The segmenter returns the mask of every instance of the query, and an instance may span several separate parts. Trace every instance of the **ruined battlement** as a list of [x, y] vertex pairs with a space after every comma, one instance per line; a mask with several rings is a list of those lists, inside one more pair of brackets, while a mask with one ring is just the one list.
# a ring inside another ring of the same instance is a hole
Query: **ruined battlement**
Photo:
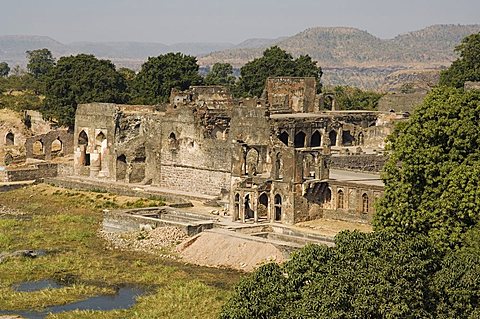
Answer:
[[312, 77], [275, 77], [266, 79], [265, 96], [272, 113], [293, 113], [314, 112], [318, 112], [319, 108], [316, 102], [316, 79]]

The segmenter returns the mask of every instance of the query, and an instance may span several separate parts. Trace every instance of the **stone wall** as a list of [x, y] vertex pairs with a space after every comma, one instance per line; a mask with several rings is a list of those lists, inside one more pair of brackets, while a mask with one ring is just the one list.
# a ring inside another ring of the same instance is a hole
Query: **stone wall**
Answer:
[[330, 168], [346, 170], [360, 171], [371, 172], [380, 172], [385, 164], [386, 157], [382, 155], [364, 154], [358, 155], [332, 156], [330, 162]]
[[56, 131], [51, 131], [45, 134], [38, 135], [28, 138], [25, 143], [26, 155], [27, 158], [38, 158], [34, 154], [34, 145], [36, 142], [40, 142], [42, 146], [42, 153], [40, 158], [47, 160], [51, 160], [53, 156], [53, 143], [58, 141], [60, 144], [61, 150], [57, 151], [56, 155], [60, 155], [64, 156], [73, 154], [73, 134], [66, 130], [54, 130]]
[[7, 170], [6, 172], [8, 182], [22, 181], [33, 180], [41, 180], [44, 178], [53, 177], [57, 176], [57, 164], [46, 163], [44, 164], [38, 164], [32, 167], [25, 168], [11, 169]]
[[266, 82], [266, 90], [267, 98], [270, 108], [273, 113], [290, 113], [313, 112], [318, 111], [319, 106], [316, 103], [316, 80], [312, 77], [303, 78], [293, 77], [279, 77], [275, 78], [268, 78]]
[[163, 165], [162, 168], [162, 177], [160, 186], [187, 192], [196, 192], [211, 195], [219, 195], [222, 189], [229, 189], [231, 172], [222, 172], [218, 171], [201, 169], [192, 167], [187, 167]]

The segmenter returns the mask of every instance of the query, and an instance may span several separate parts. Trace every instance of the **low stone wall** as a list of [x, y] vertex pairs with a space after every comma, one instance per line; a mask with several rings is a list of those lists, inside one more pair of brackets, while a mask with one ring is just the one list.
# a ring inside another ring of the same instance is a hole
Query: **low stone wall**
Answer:
[[[195, 235], [207, 229], [213, 228], [213, 221], [209, 220], [203, 220], [192, 221], [190, 220], [182, 221], [181, 213], [178, 217], [176, 221], [171, 219], [170, 220], [162, 219], [162, 209], [167, 209], [159, 207], [160, 208], [152, 208], [146, 213], [151, 214], [155, 214], [155, 209], [159, 215], [159, 218], [139, 215], [139, 211], [135, 210], [104, 211], [103, 229], [107, 231], [112, 231], [119, 232], [140, 230], [146, 228], [151, 228], [149, 229], [165, 226], [174, 226], [182, 230], [186, 235], [191, 236]], [[164, 213], [176, 215], [176, 211], [169, 210]]]
[[353, 211], [347, 210], [338, 210], [324, 209], [322, 210], [323, 214], [323, 218], [333, 220], [340, 220], [358, 223], [371, 224], [372, 220], [372, 215], [368, 214], [358, 213]]
[[173, 203], [176, 205], [186, 205], [181, 207], [187, 207], [192, 206], [190, 202], [184, 199], [184, 196], [176, 195], [171, 195], [164, 193], [153, 192], [142, 190], [137, 190], [129, 186], [124, 186], [116, 184], [108, 184], [104, 182], [97, 182], [93, 180], [89, 180], [84, 182], [82, 181], [65, 178], [46, 178], [44, 182], [59, 187], [73, 189], [83, 190], [87, 191], [98, 190], [109, 192], [125, 196], [138, 197], [145, 198], [151, 196], [155, 196], [160, 197], [169, 203]]
[[352, 155], [336, 156], [332, 156], [330, 160], [330, 168], [334, 169], [351, 170], [355, 171], [372, 172], [379, 172], [382, 170], [387, 158], [383, 155], [365, 154], [359, 155]]
[[24, 181], [33, 180], [41, 180], [45, 178], [57, 176], [57, 164], [46, 163], [44, 164], [38, 164], [32, 167], [13, 169], [8, 169], [5, 173], [7, 177], [6, 178], [8, 182]]

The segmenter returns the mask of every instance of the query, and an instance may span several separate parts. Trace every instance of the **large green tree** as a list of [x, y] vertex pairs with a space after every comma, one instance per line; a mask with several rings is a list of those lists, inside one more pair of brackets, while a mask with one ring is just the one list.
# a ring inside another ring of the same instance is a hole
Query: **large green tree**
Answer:
[[316, 66], [316, 62], [311, 59], [308, 55], [301, 56], [296, 59], [291, 55], [277, 46], [265, 50], [262, 57], [253, 60], [244, 65], [241, 69], [241, 76], [238, 83], [237, 91], [237, 95], [244, 96], [261, 96], [265, 85], [265, 82], [268, 77], [281, 76], [315, 77], [315, 78], [320, 89], [320, 79], [322, 75], [322, 69]]
[[233, 73], [233, 68], [231, 64], [227, 63], [215, 63], [209, 72], [205, 77], [205, 85], [220, 85], [225, 86], [231, 89], [235, 83], [236, 79]]
[[27, 59], [28, 59], [27, 68], [28, 72], [33, 75], [34, 78], [38, 79], [46, 75], [53, 67], [55, 63], [55, 58], [54, 60], [52, 53], [48, 49], [44, 48], [30, 51], [26, 51]]
[[45, 106], [42, 112], [47, 118], [57, 120], [59, 124], [73, 127], [76, 108], [78, 104], [82, 103], [97, 102], [104, 102], [121, 103], [126, 102], [126, 96], [125, 92], [126, 88], [125, 79], [117, 72], [113, 63], [107, 60], [99, 60], [92, 55], [78, 54], [80, 55], [60, 58], [55, 66], [48, 75], [46, 85], [46, 93]]
[[460, 57], [455, 61], [452, 64], [448, 69], [441, 72], [440, 81], [440, 85], [450, 86], [459, 88], [463, 87], [466, 81], [480, 81], [480, 33], [476, 33], [464, 38], [460, 45], [456, 47], [455, 51], [458, 52]]
[[335, 103], [336, 109], [341, 110], [377, 110], [378, 103], [379, 99], [383, 96], [383, 94], [371, 91], [364, 91], [358, 88], [346, 86], [337, 86], [332, 89], [335, 96]]
[[384, 229], [404, 233], [426, 233], [438, 246], [453, 247], [461, 242], [462, 235], [480, 221], [480, 131], [478, 125], [480, 121], [480, 91], [467, 91], [451, 88], [439, 88], [433, 90], [416, 110], [409, 120], [398, 127], [389, 139], [390, 155], [384, 169], [385, 194], [380, 200], [376, 211], [375, 222], [376, 229]]
[[438, 255], [425, 236], [416, 236], [396, 235], [386, 232], [377, 232], [368, 234], [356, 232], [343, 232], [335, 238], [336, 247], [308, 245], [293, 254], [290, 260], [283, 265], [269, 264], [263, 266], [240, 282], [231, 298], [224, 307], [221, 315], [221, 319], [262, 318], [326, 318], [432, 318], [431, 314], [435, 311], [431, 298], [430, 278], [438, 269], [441, 261]]
[[4, 77], [8, 76], [9, 72], [10, 72], [10, 68], [6, 62], [1, 62], [0, 65], [0, 77]]
[[203, 83], [203, 78], [198, 74], [199, 67], [195, 57], [178, 53], [169, 53], [156, 57], [149, 57], [147, 61], [143, 64], [141, 69], [133, 81], [132, 88], [132, 92], [133, 98], [136, 103], [153, 104], [168, 101], [172, 88], [183, 90], [187, 89], [190, 85], [198, 85]]

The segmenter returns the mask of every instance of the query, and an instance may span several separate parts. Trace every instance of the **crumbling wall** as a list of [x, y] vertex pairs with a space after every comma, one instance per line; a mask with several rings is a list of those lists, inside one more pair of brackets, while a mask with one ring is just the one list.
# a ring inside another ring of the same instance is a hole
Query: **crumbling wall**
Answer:
[[331, 168], [337, 169], [358, 171], [371, 172], [380, 172], [384, 165], [387, 158], [383, 155], [367, 154], [353, 154], [355, 155], [332, 156], [330, 162]]
[[266, 97], [270, 106], [271, 113], [290, 113], [313, 112], [319, 111], [319, 107], [316, 103], [316, 80], [312, 77], [276, 77], [266, 79], [266, 88], [265, 86]]
[[[45, 134], [37, 135], [26, 139], [25, 145], [26, 153], [26, 158], [35, 158], [34, 153], [34, 146], [35, 142], [39, 142], [43, 145], [43, 150], [42, 159], [48, 160], [52, 159], [53, 155], [58, 156], [63, 156], [73, 154], [73, 134], [67, 130], [55, 130], [49, 132]], [[52, 144], [57, 141], [61, 144], [61, 149], [53, 154], [52, 149]]]

